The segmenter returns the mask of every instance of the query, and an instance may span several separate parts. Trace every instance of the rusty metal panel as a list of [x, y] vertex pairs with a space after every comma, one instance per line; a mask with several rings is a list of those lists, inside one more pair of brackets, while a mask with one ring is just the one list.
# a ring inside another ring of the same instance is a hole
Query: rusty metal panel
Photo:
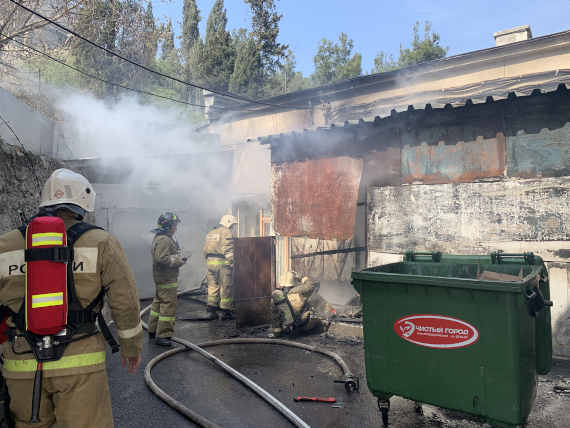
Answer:
[[508, 153], [507, 160], [508, 164], [507, 175], [511, 177], [524, 177], [528, 178], [537, 177], [549, 177], [566, 176], [570, 175], [570, 123], [567, 123], [564, 127], [553, 130], [544, 129], [536, 134], [531, 134], [523, 133], [513, 136], [507, 137], [507, 145]]
[[273, 165], [273, 187], [274, 225], [276, 232], [284, 236], [304, 236], [313, 238], [345, 240], [353, 238], [358, 193], [362, 172], [362, 160], [348, 157], [331, 158]]
[[258, 237], [256, 238], [240, 238], [235, 240], [234, 247], [234, 267], [233, 280], [237, 327], [269, 324], [271, 320], [271, 294], [275, 287], [275, 237]]
[[455, 182], [470, 182], [478, 179], [504, 176], [506, 161], [506, 147], [505, 138], [502, 133], [497, 133], [495, 138], [486, 138], [478, 137], [475, 141], [464, 142], [460, 141], [455, 144], [447, 144], [443, 141], [436, 145], [429, 145], [424, 143], [415, 146], [405, 145], [402, 149], [401, 162], [403, 182], [408, 183], [419, 182], [429, 184], [439, 184]]
[[367, 154], [364, 159], [364, 168], [363, 179], [366, 186], [374, 186], [397, 185], [401, 184], [401, 151], [399, 147], [389, 147], [381, 151], [373, 151]]

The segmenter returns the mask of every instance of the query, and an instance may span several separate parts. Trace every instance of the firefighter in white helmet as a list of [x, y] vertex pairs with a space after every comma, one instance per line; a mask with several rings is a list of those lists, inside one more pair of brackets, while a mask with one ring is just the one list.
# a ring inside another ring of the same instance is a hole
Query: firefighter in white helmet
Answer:
[[39, 410], [39, 422], [30, 423], [30, 414], [34, 377], [38, 364], [22, 334], [21, 315], [23, 311], [26, 289], [25, 228], [16, 229], [0, 236], [0, 305], [8, 306], [12, 312], [10, 335], [10, 343], [5, 342], [3, 352], [4, 360], [3, 371], [11, 398], [11, 407], [16, 427], [62, 427], [110, 428], [114, 427], [105, 364], [105, 339], [117, 350], [117, 344], [103, 327], [104, 338], [95, 325], [95, 319], [101, 324], [100, 313], [105, 295], [117, 328], [123, 364], [133, 374], [141, 363], [142, 334], [138, 294], [134, 278], [126, 257], [117, 239], [100, 228], [82, 222], [86, 212], [94, 211], [95, 193], [87, 178], [68, 169], [55, 170], [44, 185], [38, 216], [56, 216], [63, 220], [68, 238], [75, 236], [73, 247], [72, 282], [68, 279], [68, 290], [74, 290], [75, 297], [68, 297], [67, 324], [74, 338], [64, 349], [62, 357], [55, 361], [43, 362], [43, 380]]
[[221, 309], [221, 320], [234, 319], [234, 308], [232, 282], [233, 262], [234, 234], [237, 224], [237, 218], [232, 215], [225, 215], [220, 219], [220, 224], [206, 235], [203, 251], [207, 267], [207, 273], [208, 295], [207, 304], [208, 318], [212, 320], [217, 318], [217, 311]]
[[336, 316], [336, 311], [318, 292], [321, 283], [308, 277], [299, 278], [296, 272], [288, 271], [281, 278], [277, 288], [272, 294], [273, 305], [272, 310], [272, 331], [269, 337], [278, 337], [285, 334], [296, 335], [300, 333], [321, 330], [328, 327], [328, 321]]

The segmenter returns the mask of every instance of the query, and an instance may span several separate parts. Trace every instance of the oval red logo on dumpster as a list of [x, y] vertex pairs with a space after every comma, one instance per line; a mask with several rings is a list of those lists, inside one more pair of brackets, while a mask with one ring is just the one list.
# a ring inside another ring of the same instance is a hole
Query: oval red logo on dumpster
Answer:
[[477, 342], [479, 338], [479, 332], [474, 326], [462, 320], [451, 317], [439, 315], [417, 314], [400, 318], [394, 324], [394, 330], [396, 334], [405, 340], [420, 346], [439, 349], [455, 349], [469, 346]]

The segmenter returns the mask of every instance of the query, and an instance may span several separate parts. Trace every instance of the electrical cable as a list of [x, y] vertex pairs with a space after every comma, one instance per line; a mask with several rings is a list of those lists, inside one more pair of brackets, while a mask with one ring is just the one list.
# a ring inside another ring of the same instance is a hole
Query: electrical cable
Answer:
[[76, 32], [29, 8], [21, 4], [16, 0], [8, 0], [17, 6], [38, 17], [48, 22], [64, 31], [105, 52], [146, 71], [191, 87], [208, 91], [218, 95], [244, 102], [279, 108], [304, 109], [311, 109], [311, 107], [290, 105], [277, 104], [254, 100], [235, 94], [210, 88], [196, 83], [183, 80], [163, 73], [136, 62], [112, 50], [98, 44]]
[[165, 96], [160, 95], [152, 92], [133, 88], [127, 86], [112, 82], [89, 73], [74, 66], [70, 65], [65, 62], [50, 55], [26, 44], [17, 40], [10, 36], [0, 33], [0, 35], [15, 42], [16, 43], [36, 53], [44, 56], [62, 65], [88, 77], [112, 86], [117, 87], [134, 92], [156, 97], [167, 100], [186, 105], [203, 108], [207, 108], [207, 106], [199, 104], [190, 103]]
[[[34, 166], [33, 161], [29, 156], [29, 154], [22, 142], [15, 131], [12, 127], [4, 118], [0, 113], [0, 119], [4, 124], [11, 132], [14, 136], [20, 145], [29, 164], [30, 169], [35, 179], [38, 191], [39, 192], [42, 186], [41, 185]], [[24, 210], [21, 206], [19, 214], [23, 224], [26, 219]]]

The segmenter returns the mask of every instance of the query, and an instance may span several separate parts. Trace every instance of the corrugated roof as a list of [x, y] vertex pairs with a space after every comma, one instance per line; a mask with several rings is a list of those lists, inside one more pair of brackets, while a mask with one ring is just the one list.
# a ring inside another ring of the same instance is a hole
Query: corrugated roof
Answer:
[[[486, 90], [484, 81], [478, 86], [476, 95], [468, 98], [461, 97], [460, 90], [446, 90], [444, 94], [425, 103], [418, 101], [414, 104], [407, 104], [402, 100], [385, 108], [385, 115], [363, 116], [341, 122], [333, 122], [330, 126], [313, 129], [306, 129], [301, 132], [293, 132], [285, 134], [270, 135], [259, 139], [262, 144], [274, 144], [285, 138], [296, 139], [303, 134], [319, 133], [344, 129], [348, 130], [360, 126], [366, 125], [378, 126], [387, 125], [392, 121], [406, 116], [413, 112], [422, 112], [427, 113], [444, 110], [452, 111], [456, 109], [472, 106], [478, 104], [491, 104], [507, 99], [513, 101], [519, 98], [534, 96], [560, 94], [568, 95], [570, 84], [570, 70], [563, 70], [539, 87], [525, 84], [526, 77], [519, 80], [521, 84], [513, 91], [505, 91], [501, 85], [494, 86], [492, 90]], [[345, 111], [342, 116], [347, 116]], [[505, 87], [508, 85], [505, 79]]]

